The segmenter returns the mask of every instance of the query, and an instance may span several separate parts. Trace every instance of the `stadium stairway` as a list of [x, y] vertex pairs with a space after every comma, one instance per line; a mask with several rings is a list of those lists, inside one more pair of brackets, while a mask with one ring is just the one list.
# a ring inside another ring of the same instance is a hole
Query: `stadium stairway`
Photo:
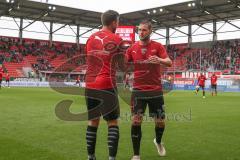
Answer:
[[87, 69], [87, 65], [81, 65], [79, 66], [73, 70], [76, 72], [82, 72]]
[[60, 55], [59, 55], [50, 62], [51, 65], [55, 68], [57, 68], [65, 63], [66, 63], [67, 60], [66, 55], [62, 54]]
[[26, 65], [25, 61], [19, 63], [9, 62], [4, 62], [3, 65], [11, 77], [15, 77], [13, 78], [20, 77], [25, 77], [23, 73], [22, 68]]
[[37, 62], [37, 57], [36, 56], [28, 55], [26, 57], [25, 55], [25, 60], [29, 62], [31, 64], [36, 64]]

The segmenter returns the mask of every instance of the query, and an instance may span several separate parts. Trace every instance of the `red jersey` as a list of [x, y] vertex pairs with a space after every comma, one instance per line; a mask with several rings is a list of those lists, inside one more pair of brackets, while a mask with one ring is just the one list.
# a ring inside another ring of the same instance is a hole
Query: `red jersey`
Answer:
[[134, 64], [134, 70], [133, 87], [136, 89], [147, 91], [158, 90], [162, 90], [161, 79], [160, 64], [152, 64], [147, 62], [148, 58], [155, 55], [159, 57], [164, 59], [168, 57], [168, 55], [164, 47], [164, 46], [159, 43], [154, 41], [150, 41], [147, 45], [140, 45], [138, 41], [130, 47], [127, 51], [126, 55], [128, 62], [133, 62]]
[[78, 82], [80, 82], [80, 77], [77, 77], [76, 80]]
[[90, 36], [88, 40], [86, 45], [87, 59], [87, 65], [88, 65], [86, 73], [86, 88], [93, 89], [108, 89], [116, 87], [116, 76], [115, 78], [116, 72], [116, 63], [114, 63], [114, 58], [118, 53], [118, 47], [122, 40], [120, 37], [109, 31], [105, 30], [100, 30], [102, 31], [97, 32]]
[[6, 77], [6, 81], [9, 81], [10, 80], [10, 76], [8, 75], [6, 75], [5, 79]]
[[214, 74], [211, 78], [211, 85], [217, 85], [217, 76], [215, 75]]
[[204, 75], [200, 75], [198, 78], [198, 85], [201, 86], [205, 86], [206, 77]]
[[0, 68], [0, 80], [2, 80], [3, 74], [3, 70], [4, 69]]

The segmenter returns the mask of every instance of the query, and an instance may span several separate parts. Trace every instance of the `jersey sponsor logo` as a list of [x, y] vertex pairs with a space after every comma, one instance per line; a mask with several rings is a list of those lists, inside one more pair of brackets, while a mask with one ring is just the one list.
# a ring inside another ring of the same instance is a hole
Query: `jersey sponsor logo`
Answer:
[[155, 53], [154, 54], [158, 52], [156, 51], [158, 50], [155, 49], [151, 50], [151, 53]]
[[105, 45], [104, 46], [104, 50], [108, 52], [109, 53], [116, 51], [117, 47], [117, 44], [114, 42], [109, 42]]
[[103, 41], [104, 39], [108, 37], [109, 36], [106, 36], [102, 38], [98, 37], [100, 36], [95, 36], [94, 39], [101, 41], [102, 46], [104, 42]]

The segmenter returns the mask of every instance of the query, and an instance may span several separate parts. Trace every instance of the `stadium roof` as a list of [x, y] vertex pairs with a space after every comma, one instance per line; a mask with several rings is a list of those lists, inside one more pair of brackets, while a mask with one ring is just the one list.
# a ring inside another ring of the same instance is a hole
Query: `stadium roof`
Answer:
[[170, 5], [189, 1], [193, 1], [191, 0], [151, 0], [150, 3], [148, 1], [144, 0], [123, 0], [119, 1], [111, 0], [31, 0], [29, 1], [33, 1], [45, 3], [57, 5], [74, 8], [82, 9], [92, 11], [103, 12], [110, 9], [115, 10], [121, 14], [131, 12], [142, 10], [150, 8]]
[[[43, 3], [23, 0], [15, 0], [14, 3], [7, 3], [6, 0], [0, 0], [0, 15], [3, 16], [8, 16], [18, 18], [22, 17], [23, 18], [34, 20], [43, 21], [47, 21], [57, 23], [67, 24], [74, 25], [79, 25], [89, 27], [96, 27], [100, 25], [101, 24], [100, 17], [101, 13], [97, 12], [80, 9], [71, 8], [62, 6], [50, 5], [46, 3]], [[53, 6], [57, 8], [54, 10]], [[49, 7], [51, 6], [52, 8]]]
[[187, 2], [163, 7], [158, 7], [140, 11], [136, 12], [128, 13], [122, 15], [122, 18], [131, 24], [137, 24], [141, 20], [145, 18], [150, 19], [154, 23], [156, 28], [171, 27], [182, 26], [190, 24], [195, 24], [200, 25], [204, 23], [213, 22], [213, 20], [220, 21], [227, 21], [233, 19], [240, 19], [240, 1], [232, 0], [205, 0], [201, 1], [197, 1], [192, 1], [192, 3]]
[[[198, 1], [187, 2], [161, 7], [157, 7], [149, 9], [127, 13], [121, 15], [121, 23], [125, 25], [137, 25], [141, 20], [146, 19], [150, 19], [154, 24], [154, 28], [157, 29], [168, 27], [185, 26], [183, 25], [193, 24], [202, 25], [200, 24], [211, 22], [214, 20], [219, 21], [227, 21], [233, 19], [240, 19], [240, 0], [196, 0]], [[50, 7], [50, 4], [37, 2], [33, 1], [12, 0], [0, 0], [0, 16], [7, 16], [19, 18], [20, 17], [28, 19], [36, 20], [41, 21], [51, 21], [55, 23], [60, 23], [72, 25], [78, 25], [87, 27], [96, 28], [101, 25], [100, 18], [101, 13], [98, 12], [55, 5]], [[15, 1], [12, 4], [11, 1]], [[9, 1], [9, 3], [5, 2]]]

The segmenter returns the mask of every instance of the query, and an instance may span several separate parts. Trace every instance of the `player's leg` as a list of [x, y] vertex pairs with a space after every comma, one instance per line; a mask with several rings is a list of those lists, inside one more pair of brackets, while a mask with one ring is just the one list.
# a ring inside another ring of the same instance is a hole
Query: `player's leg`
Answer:
[[[99, 109], [100, 101], [96, 99], [94, 99], [98, 97], [95, 94], [96, 90], [86, 89], [85, 91], [86, 101], [88, 112], [88, 120], [89, 118], [86, 134], [87, 149], [88, 155], [88, 160], [96, 160], [95, 153], [95, 149], [97, 137], [97, 132], [99, 124], [101, 114]], [[94, 96], [95, 98], [93, 98]]]
[[127, 81], [125, 84], [125, 88], [128, 88], [129, 86]]
[[89, 120], [87, 128], [86, 137], [87, 144], [88, 160], [96, 160], [95, 153], [95, 149], [97, 136], [97, 132], [99, 124], [100, 119], [96, 119], [94, 120]]
[[116, 158], [117, 152], [118, 150], [119, 134], [118, 119], [120, 115], [120, 111], [118, 97], [117, 90], [115, 89], [109, 89], [104, 91], [107, 91], [103, 93], [102, 94], [103, 104], [101, 110], [101, 114], [103, 115], [103, 119], [107, 121], [108, 127], [108, 142], [109, 156], [109, 160], [115, 160]]
[[217, 97], [217, 85], [215, 85], [215, 94]]
[[133, 149], [134, 155], [132, 158], [132, 160], [140, 160], [140, 149], [142, 134], [141, 126], [144, 112], [145, 112], [147, 104], [146, 100], [142, 99], [140, 99], [141, 95], [134, 91], [132, 95], [132, 115], [133, 115], [132, 119], [131, 134]]
[[142, 122], [143, 116], [142, 114], [134, 114], [132, 118], [131, 135], [132, 142], [134, 155], [133, 159], [139, 159], [140, 153], [140, 149], [142, 134], [141, 126]]
[[211, 85], [211, 93], [213, 97], [214, 95], [214, 85]]
[[154, 143], [157, 148], [158, 152], [160, 156], [166, 156], [166, 150], [162, 142], [162, 138], [165, 128], [165, 120], [161, 118], [155, 118], [155, 130], [156, 138], [154, 139]]
[[149, 100], [149, 112], [150, 116], [154, 118], [155, 122], [155, 136], [154, 143], [157, 148], [158, 152], [160, 156], [164, 156], [166, 155], [166, 151], [164, 147], [162, 142], [162, 138], [164, 133], [165, 127], [165, 118], [164, 101], [162, 93], [160, 96], [156, 97], [153, 98]]
[[104, 119], [107, 121], [108, 127], [108, 142], [109, 156], [109, 160], [115, 160], [116, 158], [117, 153], [118, 149], [119, 137], [119, 133], [118, 120], [117, 120], [119, 116], [119, 108], [116, 109], [112, 112], [105, 116], [104, 115]]
[[203, 98], [205, 98], [205, 87], [203, 86], [201, 86], [203, 94]]
[[124, 88], [126, 89], [129, 88], [130, 90], [130, 86], [127, 80], [124, 84]]
[[195, 89], [195, 94], [197, 95], [199, 91], [200, 86], [199, 88], [198, 84]]
[[109, 120], [107, 121], [108, 127], [108, 142], [109, 156], [109, 160], [115, 160], [116, 158], [117, 153], [118, 149], [119, 135], [119, 133], [118, 120], [114, 119], [115, 120]]

